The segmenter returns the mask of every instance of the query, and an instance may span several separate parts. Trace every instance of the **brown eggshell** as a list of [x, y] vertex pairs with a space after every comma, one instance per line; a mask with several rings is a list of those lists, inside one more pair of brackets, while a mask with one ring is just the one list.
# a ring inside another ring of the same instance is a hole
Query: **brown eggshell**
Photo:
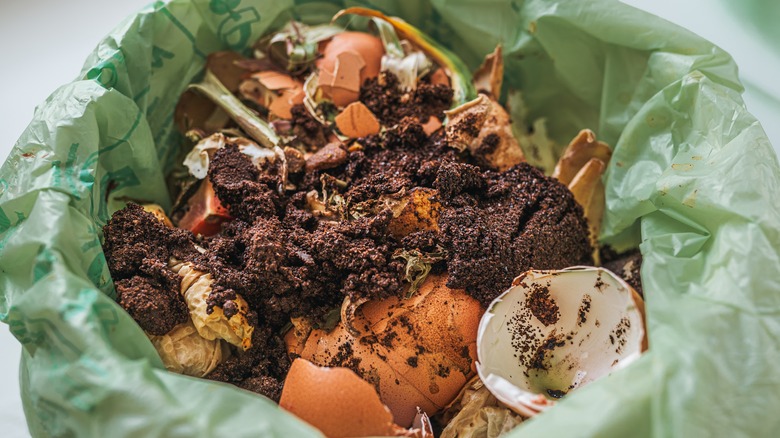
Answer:
[[429, 136], [435, 132], [442, 127], [442, 123], [438, 117], [430, 116], [428, 122], [422, 125], [425, 134]]
[[432, 353], [442, 354], [463, 371], [470, 370], [476, 357], [465, 354], [464, 348], [475, 342], [478, 327], [483, 311], [479, 303], [461, 290], [450, 289], [446, 286], [447, 276], [430, 274], [411, 299], [402, 301], [394, 297], [386, 299], [379, 307], [373, 302], [366, 303], [361, 310], [369, 323], [373, 322], [371, 331], [379, 336], [398, 326], [405, 327], [397, 333], [402, 336], [410, 332], [415, 335], [415, 339], [409, 339], [406, 345], [419, 344]]
[[381, 60], [384, 53], [384, 47], [380, 38], [363, 32], [343, 32], [336, 35], [324, 44], [321, 50], [322, 56], [316, 63], [317, 68], [322, 71], [334, 72], [337, 57], [340, 53], [351, 51], [360, 54], [365, 64], [360, 71], [360, 81], [359, 86], [367, 79], [377, 77], [381, 68]]
[[294, 88], [292, 89], [286, 89], [282, 91], [281, 95], [277, 97], [273, 100], [268, 108], [271, 113], [276, 116], [283, 119], [292, 119], [291, 108], [298, 104], [302, 104], [305, 96], [305, 94], [302, 88]]
[[343, 107], [358, 100], [361, 81], [361, 72], [365, 66], [365, 62], [359, 53], [352, 51], [346, 51], [336, 55], [336, 60], [334, 70], [320, 70], [318, 80], [319, 87], [322, 91], [324, 96], [331, 99], [336, 106]]
[[276, 71], [263, 71], [250, 75], [254, 78], [269, 90], [276, 91], [285, 89], [298, 88], [302, 87], [301, 83], [290, 76]]
[[279, 405], [321, 431], [327, 436], [334, 438], [341, 437], [382, 436], [395, 435], [396, 428], [392, 421], [392, 414], [381, 402], [373, 386], [359, 377], [352, 371], [346, 368], [330, 368], [320, 367], [302, 359], [295, 359], [286, 378]]
[[[472, 364], [476, 358], [475, 345], [478, 325], [483, 311], [478, 302], [461, 291], [446, 288], [446, 276], [430, 275], [411, 299], [403, 300], [396, 298], [368, 302], [361, 307], [362, 315], [355, 316], [352, 324], [360, 333], [357, 338], [351, 335], [341, 323], [330, 333], [315, 329], [306, 341], [300, 356], [322, 366], [346, 366], [357, 371], [360, 376], [377, 386], [382, 401], [391, 409], [396, 423], [408, 427], [416, 414], [418, 406], [431, 416], [451, 402], [466, 382], [474, 373]], [[299, 349], [295, 336], [287, 335], [288, 351]]]
[[[394, 421], [405, 428], [411, 425], [419, 407], [426, 412], [434, 412], [440, 408], [430, 400], [387, 362], [387, 358], [393, 354], [369, 336], [360, 340], [353, 336], [340, 324], [330, 332], [313, 330], [300, 357], [321, 366], [345, 366], [359, 373], [361, 377], [376, 386], [382, 400], [392, 412]], [[368, 330], [368, 325], [359, 318], [354, 325]]]
[[311, 325], [306, 318], [292, 318], [291, 321], [293, 327], [285, 334], [284, 339], [287, 349], [288, 354], [296, 356], [300, 356], [306, 344], [306, 341], [313, 329]]
[[361, 102], [353, 102], [347, 106], [344, 110], [335, 117], [335, 123], [341, 133], [350, 138], [358, 138], [379, 133], [380, 129], [379, 122], [373, 113]]

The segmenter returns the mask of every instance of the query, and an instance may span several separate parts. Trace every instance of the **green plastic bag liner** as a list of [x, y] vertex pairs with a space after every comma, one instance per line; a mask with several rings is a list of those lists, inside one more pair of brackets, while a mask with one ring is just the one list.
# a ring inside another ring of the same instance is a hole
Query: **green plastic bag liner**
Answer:
[[521, 90], [532, 120], [545, 117], [550, 136], [562, 146], [582, 128], [591, 128], [615, 150], [605, 178], [608, 211], [603, 228], [603, 240], [620, 249], [639, 245], [644, 256], [642, 272], [646, 297], [650, 349], [638, 362], [565, 398], [554, 409], [520, 425], [510, 436], [539, 437], [769, 436], [780, 430], [780, 173], [777, 159], [759, 123], [744, 108], [736, 66], [728, 54], [695, 35], [658, 18], [614, 1], [514, 0], [347, 1], [239, 0], [173, 0], [155, 2], [119, 25], [91, 54], [77, 80], [58, 89], [41, 105], [0, 172], [0, 318], [23, 345], [20, 371], [22, 399], [30, 430], [34, 436], [165, 437], [318, 436], [318, 432], [261, 397], [230, 386], [169, 373], [142, 331], [117, 304], [101, 246], [101, 227], [129, 198], [172, 205], [163, 178], [172, 166], [181, 138], [171, 123], [174, 106], [186, 85], [201, 75], [206, 55], [216, 50], [247, 50], [258, 38], [293, 18], [310, 23], [328, 22], [334, 13], [347, 6], [368, 6], [405, 19], [457, 52], [472, 69], [499, 41], [504, 46], [507, 87]]

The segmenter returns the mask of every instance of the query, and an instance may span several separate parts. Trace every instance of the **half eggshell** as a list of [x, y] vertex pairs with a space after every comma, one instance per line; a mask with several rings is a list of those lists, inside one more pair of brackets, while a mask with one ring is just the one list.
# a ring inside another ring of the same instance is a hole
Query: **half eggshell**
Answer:
[[480, 322], [477, 340], [478, 359], [477, 370], [485, 385], [496, 398], [521, 415], [530, 417], [554, 405], [555, 400], [636, 360], [646, 348], [646, 333], [644, 325], [644, 307], [641, 298], [625, 281], [606, 269], [591, 267], [575, 267], [557, 271], [529, 271], [516, 278], [511, 288], [494, 300]]
[[368, 382], [362, 379], [350, 369], [338, 367], [331, 368], [318, 366], [299, 358], [294, 360], [286, 379], [280, 402], [280, 406], [320, 430], [329, 438], [373, 436], [398, 436], [422, 438], [433, 438], [430, 422], [424, 413], [418, 413], [415, 419], [413, 428], [406, 429], [393, 423], [393, 416], [389, 410], [381, 401], [374, 387]]

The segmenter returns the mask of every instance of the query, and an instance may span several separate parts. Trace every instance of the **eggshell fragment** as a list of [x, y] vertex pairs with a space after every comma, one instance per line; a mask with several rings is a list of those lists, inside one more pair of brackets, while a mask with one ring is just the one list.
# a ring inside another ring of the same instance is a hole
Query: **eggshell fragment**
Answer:
[[277, 91], [285, 89], [297, 88], [303, 85], [290, 76], [276, 71], [262, 71], [251, 75], [253, 76], [258, 82], [268, 89], [273, 91]]
[[279, 118], [286, 119], [292, 119], [291, 109], [294, 105], [302, 104], [305, 97], [305, 93], [303, 89], [303, 83], [286, 74], [275, 71], [263, 71], [252, 74], [250, 78], [242, 82], [239, 87], [239, 91], [242, 97], [253, 101], [260, 105], [267, 107], [270, 113]]
[[302, 88], [298, 88], [294, 89], [288, 89], [283, 91], [280, 96], [273, 100], [268, 108], [271, 113], [276, 116], [283, 119], [292, 119], [292, 115], [291, 110], [293, 106], [304, 103], [303, 102], [305, 94]]
[[422, 125], [424, 131], [426, 135], [430, 136], [432, 134], [440, 128], [441, 128], [442, 124], [441, 120], [438, 117], [430, 116], [428, 122]]
[[323, 56], [316, 63], [317, 68], [321, 71], [325, 71], [334, 72], [337, 57], [340, 53], [351, 51], [359, 54], [364, 62], [364, 66], [360, 73], [358, 86], [367, 79], [377, 77], [381, 68], [381, 59], [384, 54], [384, 46], [379, 38], [370, 34], [362, 32], [343, 32], [336, 35], [327, 42], [321, 50]]
[[528, 271], [515, 279], [513, 286], [496, 299], [482, 318], [477, 339], [479, 360], [476, 366], [480, 377], [495, 397], [519, 414], [530, 417], [554, 405], [557, 398], [629, 364], [638, 358], [646, 347], [646, 335], [644, 327], [644, 308], [641, 299], [630, 286], [614, 274], [602, 268], [574, 267], [558, 271]]
[[[341, 323], [330, 332], [314, 330], [307, 341], [300, 357], [321, 366], [346, 366], [358, 373], [362, 378], [375, 386], [380, 395], [382, 401], [392, 412], [394, 422], [402, 426], [409, 426], [416, 415], [418, 407], [427, 413], [434, 412], [440, 408], [400, 372], [393, 367], [399, 363], [388, 363], [388, 359], [393, 353], [378, 342], [368, 342], [373, 339], [370, 335], [355, 337]], [[364, 320], [356, 317], [355, 325], [364, 325]]]
[[334, 438], [341, 437], [385, 436], [396, 435], [391, 412], [383, 405], [373, 386], [346, 368], [330, 368], [320, 367], [302, 359], [295, 359], [286, 378], [279, 405], [323, 432], [326, 436]]
[[[367, 302], [361, 308], [362, 316], [358, 313], [350, 324], [360, 333], [352, 335], [341, 322], [332, 332], [313, 330], [300, 354], [302, 358], [327, 366], [348, 366], [377, 387], [382, 400], [392, 412], [394, 421], [401, 426], [409, 426], [417, 414], [418, 407], [431, 416], [451, 402], [474, 372], [473, 363], [476, 356], [476, 331], [482, 309], [478, 302], [461, 291], [446, 288], [446, 276], [429, 275], [415, 295], [407, 300], [392, 298]], [[287, 336], [288, 351], [300, 350], [299, 336]]]
[[325, 97], [329, 97], [337, 106], [342, 107], [356, 101], [359, 96], [359, 91], [361, 83], [360, 78], [360, 73], [365, 65], [363, 58], [359, 53], [348, 51], [337, 54], [334, 71], [321, 70], [319, 74], [319, 86]]
[[358, 138], [379, 133], [380, 129], [379, 122], [373, 113], [361, 102], [353, 102], [347, 106], [344, 110], [335, 117], [335, 121], [336, 125], [343, 135], [352, 138]]
[[317, 82], [325, 97], [330, 98], [337, 106], [342, 107], [357, 100], [360, 87], [366, 79], [373, 78], [378, 75], [381, 67], [381, 59], [384, 53], [384, 47], [380, 39], [372, 35], [361, 32], [344, 32], [336, 35], [324, 45], [321, 51], [323, 56], [316, 63], [319, 73]]
[[431, 74], [430, 81], [432, 85], [443, 85], [449, 87], [450, 85], [450, 80], [443, 68], [439, 68]]

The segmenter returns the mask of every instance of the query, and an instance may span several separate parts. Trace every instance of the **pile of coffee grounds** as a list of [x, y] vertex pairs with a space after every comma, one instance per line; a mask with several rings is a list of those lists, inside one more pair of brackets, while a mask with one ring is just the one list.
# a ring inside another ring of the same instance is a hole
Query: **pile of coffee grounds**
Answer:
[[301, 142], [308, 150], [316, 150], [318, 147], [327, 143], [328, 132], [324, 126], [312, 117], [303, 104], [298, 104], [291, 107], [291, 112], [292, 116], [291, 125], [292, 132], [297, 140]]
[[368, 107], [384, 126], [394, 126], [406, 117], [413, 117], [425, 124], [431, 116], [436, 116], [443, 120], [443, 112], [451, 107], [453, 96], [453, 90], [449, 87], [439, 84], [435, 85], [421, 81], [416, 89], [405, 93], [399, 91], [399, 80], [392, 72], [382, 72], [378, 77], [370, 79], [361, 87], [359, 100]]
[[[306, 317], [316, 327], [324, 325], [329, 315], [338, 310], [346, 297], [354, 300], [405, 296], [409, 285], [405, 279], [405, 262], [394, 256], [400, 251], [446, 254], [432, 272], [448, 271], [448, 287], [462, 288], [485, 305], [510, 286], [512, 278], [529, 269], [557, 269], [591, 262], [588, 229], [582, 210], [566, 187], [525, 163], [500, 174], [482, 166], [466, 152], [450, 146], [441, 130], [427, 136], [421, 125], [432, 115], [438, 116], [451, 104], [452, 90], [441, 85], [422, 84], [415, 92], [404, 93], [397, 89], [397, 79], [387, 74], [378, 80], [368, 81], [361, 90], [361, 99], [387, 127], [381, 134], [362, 138], [345, 148], [347, 158], [329, 166], [295, 166], [287, 181], [294, 186], [280, 194], [281, 176], [279, 160], [257, 167], [231, 143], [214, 154], [207, 174], [217, 196], [233, 217], [215, 237], [197, 237], [184, 230], [168, 228], [134, 204], [116, 213], [105, 229], [105, 250], [121, 303], [148, 333], [160, 333], [187, 319], [186, 309], [178, 293], [178, 280], [166, 266], [171, 257], [192, 263], [213, 276], [212, 291], [207, 301], [209, 311], [220, 306], [229, 316], [237, 310], [233, 301], [239, 294], [248, 302], [254, 331], [252, 348], [236, 352], [207, 377], [277, 398], [290, 364], [281, 336], [293, 317]], [[434, 200], [441, 204], [438, 229], [414, 232], [402, 237], [389, 232], [393, 214], [388, 206], [416, 188], [435, 190]], [[312, 139], [322, 139], [300, 110], [292, 123]]]
[[237, 352], [215, 368], [207, 377], [208, 379], [233, 384], [241, 388], [261, 394], [277, 402], [280, 398], [284, 380], [291, 365], [283, 339], [266, 325], [259, 323], [255, 318], [251, 322], [255, 327], [252, 337], [252, 348], [245, 352]]
[[137, 204], [130, 204], [125, 208], [116, 212], [111, 220], [104, 228], [105, 239], [103, 247], [117, 292], [117, 301], [139, 324], [148, 333], [154, 335], [164, 335], [180, 323], [186, 322], [189, 318], [187, 306], [179, 292], [180, 282], [178, 275], [167, 267], [169, 258], [192, 259], [197, 253], [192, 244], [192, 235], [189, 231], [169, 228]]
[[448, 287], [465, 289], [485, 306], [509, 285], [514, 277], [529, 269], [561, 269], [572, 265], [592, 264], [586, 221], [582, 210], [566, 187], [553, 178], [546, 177], [537, 169], [524, 162], [502, 173], [488, 172], [479, 173], [463, 164], [455, 164], [441, 167], [435, 184], [443, 196], [444, 204], [439, 223], [443, 245], [448, 251], [447, 267], [449, 274]]

